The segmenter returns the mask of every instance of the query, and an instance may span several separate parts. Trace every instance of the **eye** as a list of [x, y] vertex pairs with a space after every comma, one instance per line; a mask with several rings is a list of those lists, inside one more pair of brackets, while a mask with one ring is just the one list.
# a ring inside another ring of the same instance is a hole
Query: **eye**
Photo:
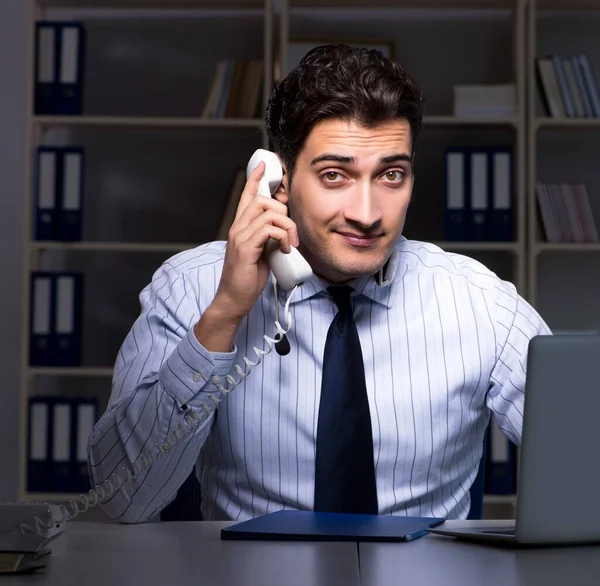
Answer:
[[397, 182], [402, 180], [405, 174], [406, 173], [402, 170], [397, 169], [395, 170], [390, 170], [385, 173], [384, 176], [386, 179], [392, 182]]
[[332, 182], [341, 177], [341, 174], [337, 172], [333, 171], [327, 171], [323, 176], [328, 182]]

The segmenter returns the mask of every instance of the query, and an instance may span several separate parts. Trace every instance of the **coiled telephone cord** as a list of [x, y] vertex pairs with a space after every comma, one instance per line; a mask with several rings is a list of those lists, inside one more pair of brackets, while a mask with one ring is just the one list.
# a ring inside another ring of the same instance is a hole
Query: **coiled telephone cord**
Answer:
[[265, 334], [263, 337], [268, 346], [267, 350], [253, 346], [256, 357], [255, 363], [246, 357], [242, 358], [246, 366], [244, 370], [238, 365], [233, 366], [239, 377], [238, 381], [229, 374], [224, 376], [227, 386], [221, 384], [218, 376], [211, 377], [210, 382], [214, 384], [220, 394], [209, 393], [208, 397], [213, 404], [203, 401], [199, 409], [189, 409], [182, 422], [160, 443], [155, 444], [156, 450], [146, 450], [132, 465], [133, 471], [124, 465], [107, 479], [88, 492], [64, 504], [59, 505], [60, 518], [55, 518], [50, 515], [45, 519], [35, 515], [30, 524], [23, 522], [20, 526], [22, 533], [44, 534], [56, 524], [71, 520], [114, 495], [127, 481], [136, 481], [139, 475], [147, 471], [155, 461], [160, 459], [170, 452], [177, 443], [196, 430], [202, 421], [206, 420], [224, 398], [250, 374], [252, 368], [260, 364], [262, 357], [270, 353], [276, 343], [290, 331], [292, 324], [292, 319], [289, 309], [289, 305], [299, 285], [293, 288], [284, 306], [284, 313], [286, 320], [286, 330], [282, 327], [279, 320], [278, 288], [274, 277], [272, 277], [276, 310], [275, 326], [277, 331], [276, 339]]

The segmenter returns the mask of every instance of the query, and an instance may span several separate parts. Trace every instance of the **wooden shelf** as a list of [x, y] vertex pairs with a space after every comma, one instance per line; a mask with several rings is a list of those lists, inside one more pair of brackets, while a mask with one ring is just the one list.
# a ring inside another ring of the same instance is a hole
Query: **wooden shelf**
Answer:
[[536, 10], [539, 11], [585, 11], [600, 11], [600, 2], [597, 0], [536, 0]]
[[151, 117], [87, 116], [33, 116], [33, 123], [42, 126], [86, 126], [127, 127], [168, 128], [250, 128], [261, 129], [265, 126], [262, 119], [239, 119], [234, 118], [206, 119], [199, 117]]
[[87, 9], [155, 9], [168, 10], [191, 9], [262, 9], [264, 6], [264, 2], [260, 0], [36, 0], [37, 5], [42, 8], [64, 8]]
[[[237, 119], [233, 118], [211, 119], [188, 117], [148, 117], [92, 116], [34, 116], [33, 123], [42, 126], [92, 126], [181, 128], [245, 128], [264, 129], [264, 123], [263, 119]], [[432, 115], [424, 117], [423, 121], [426, 126], [515, 126], [519, 123], [517, 117], [471, 117], [447, 115]]]
[[518, 120], [517, 116], [501, 117], [475, 117], [444, 115], [432, 115], [430, 116], [424, 116], [423, 123], [425, 127], [438, 126], [517, 126]]
[[534, 252], [537, 254], [541, 254], [545, 252], [600, 252], [600, 242], [580, 243], [573, 242], [555, 243], [549, 243], [543, 242], [534, 244]]
[[433, 244], [447, 251], [500, 251], [517, 253], [520, 247], [518, 243], [512, 242], [463, 242], [441, 241], [433, 242]]
[[41, 241], [34, 241], [29, 244], [32, 251], [56, 250], [70, 251], [117, 252], [159, 252], [174, 253], [195, 248], [202, 243], [154, 243], [132, 242], [67, 242]]
[[290, 7], [295, 8], [339, 8], [343, 9], [354, 8], [361, 8], [368, 9], [379, 8], [412, 9], [440, 9], [447, 10], [459, 9], [463, 10], [467, 9], [478, 10], [483, 9], [494, 10], [501, 9], [503, 10], [515, 8], [517, 0], [374, 0], [370, 1], [366, 0], [290, 0]]
[[539, 117], [535, 121], [535, 125], [537, 129], [542, 128], [590, 128], [588, 129], [596, 128], [600, 128], [600, 118], [563, 118]]
[[61, 376], [80, 377], [112, 377], [113, 373], [113, 367], [29, 367], [28, 372], [31, 376]]

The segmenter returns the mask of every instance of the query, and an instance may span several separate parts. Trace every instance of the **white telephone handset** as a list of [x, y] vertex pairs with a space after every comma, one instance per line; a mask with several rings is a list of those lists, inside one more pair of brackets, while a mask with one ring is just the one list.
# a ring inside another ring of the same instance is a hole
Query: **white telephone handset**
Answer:
[[[271, 240], [267, 245], [266, 249], [271, 270], [281, 288], [287, 291], [295, 286], [300, 284], [312, 276], [312, 269], [296, 248], [292, 247], [290, 253], [285, 253], [281, 250], [277, 241]], [[283, 180], [283, 170], [280, 162], [276, 154], [264, 149], [257, 149], [248, 163], [246, 174], [247, 178], [262, 160], [265, 164], [265, 170], [258, 187], [258, 195], [271, 198]]]

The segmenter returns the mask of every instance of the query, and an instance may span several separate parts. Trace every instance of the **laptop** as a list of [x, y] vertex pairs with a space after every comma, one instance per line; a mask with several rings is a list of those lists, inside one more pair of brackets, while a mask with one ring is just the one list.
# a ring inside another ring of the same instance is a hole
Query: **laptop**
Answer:
[[582, 335], [574, 334], [536, 336], [530, 342], [528, 355], [523, 427], [518, 470], [517, 508], [514, 522], [494, 527], [492, 521], [477, 523], [470, 522], [463, 527], [441, 526], [429, 529], [428, 533], [450, 536], [463, 540], [521, 546], [566, 545], [600, 543], [600, 460], [598, 454], [600, 414], [600, 333]]

